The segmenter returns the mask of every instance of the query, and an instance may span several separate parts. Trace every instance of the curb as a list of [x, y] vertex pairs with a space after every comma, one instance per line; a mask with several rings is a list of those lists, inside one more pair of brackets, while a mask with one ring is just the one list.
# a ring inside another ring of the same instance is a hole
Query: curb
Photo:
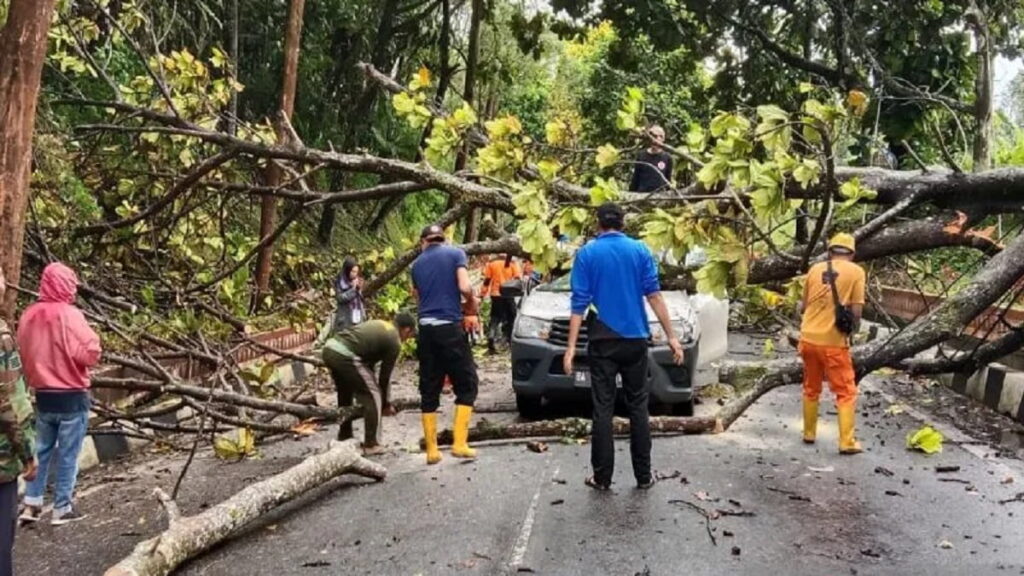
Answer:
[[973, 373], [957, 373], [940, 375], [939, 380], [945, 385], [962, 394], [981, 402], [986, 406], [1019, 422], [1024, 423], [1024, 373], [1010, 368], [1002, 364], [994, 363], [986, 366]]

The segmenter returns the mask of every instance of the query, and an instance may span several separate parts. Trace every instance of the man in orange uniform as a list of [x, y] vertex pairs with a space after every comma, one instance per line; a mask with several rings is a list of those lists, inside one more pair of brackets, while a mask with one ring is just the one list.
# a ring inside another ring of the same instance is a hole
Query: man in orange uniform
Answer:
[[496, 353], [495, 344], [500, 330], [506, 341], [510, 342], [516, 311], [515, 302], [513, 298], [502, 297], [500, 293], [501, 284], [520, 277], [522, 273], [518, 263], [513, 261], [511, 255], [501, 255], [486, 265], [483, 275], [484, 279], [480, 294], [482, 299], [490, 295], [491, 299], [491, 305], [490, 320], [488, 328], [488, 353]]
[[841, 454], [855, 454], [863, 451], [854, 436], [857, 389], [853, 365], [849, 347], [849, 336], [836, 327], [836, 305], [829, 279], [830, 270], [841, 305], [849, 307], [854, 320], [854, 333], [860, 320], [865, 299], [865, 271], [854, 262], [855, 240], [850, 234], [839, 233], [829, 242], [829, 261], [817, 263], [810, 268], [806, 277], [802, 305], [803, 312], [799, 350], [804, 363], [803, 398], [803, 440], [807, 443], [815, 442], [819, 400], [823, 381], [826, 377], [836, 398], [839, 430], [839, 450]]

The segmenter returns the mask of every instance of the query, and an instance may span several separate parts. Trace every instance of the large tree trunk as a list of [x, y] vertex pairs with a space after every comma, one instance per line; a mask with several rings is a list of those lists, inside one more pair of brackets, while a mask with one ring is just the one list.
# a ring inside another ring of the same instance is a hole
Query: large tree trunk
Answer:
[[[238, 81], [238, 76], [240, 56], [239, 51], [239, 28], [240, 26], [238, 4], [239, 0], [229, 0], [228, 4], [229, 16], [229, 46], [231, 62], [231, 73], [234, 80]], [[234, 136], [237, 132], [237, 122], [238, 114], [239, 92], [233, 89], [229, 107], [228, 133]]]
[[[342, 142], [342, 149], [355, 150], [361, 145], [361, 137], [367, 131], [366, 126], [372, 119], [372, 113], [380, 87], [375, 83], [368, 83], [357, 99], [354, 112], [350, 116]], [[380, 16], [371, 57], [372, 66], [378, 70], [385, 69], [390, 59], [392, 39], [395, 34], [395, 22], [400, 4], [398, 0], [385, 0], [381, 3]], [[336, 206], [326, 205], [323, 209], [318, 227], [318, 239], [322, 245], [327, 245], [332, 235], [336, 219]]]
[[138, 544], [130, 555], [105, 572], [105, 576], [161, 576], [169, 574], [185, 561], [200, 554], [240, 531], [246, 525], [265, 513], [318, 487], [342, 474], [351, 473], [379, 480], [386, 478], [386, 468], [361, 457], [353, 440], [345, 443], [334, 443], [327, 452], [307, 458], [297, 465], [275, 476], [247, 487], [227, 500], [195, 516], [179, 517], [176, 504], [160, 492], [170, 519], [168, 529], [155, 537]]
[[[6, 23], [0, 31], [0, 215], [3, 223], [0, 227], [0, 264], [9, 282], [20, 284], [20, 274], [24, 236], [25, 214], [29, 197], [29, 188], [32, 159], [32, 142], [40, 82], [47, 46], [47, 36], [56, 0], [10, 0]], [[8, 317], [13, 313], [17, 296], [16, 291], [10, 289], [4, 302], [0, 302], [0, 313]]]
[[969, 23], [974, 32], [977, 68], [976, 72], [974, 113], [975, 117], [975, 135], [973, 147], [973, 171], [978, 172], [988, 170], [991, 166], [991, 149], [994, 82], [992, 45], [986, 3], [982, 0], [979, 2], [971, 1], [967, 17]]
[[[480, 52], [480, 37], [484, 13], [486, 6], [484, 0], [473, 0], [466, 69], [463, 95], [466, 102], [475, 107], [475, 95]], [[476, 241], [478, 229], [479, 215], [479, 209], [474, 208], [468, 213], [464, 235], [464, 242], [468, 243]], [[468, 162], [469, 146], [467, 141], [460, 150], [456, 159], [455, 172], [462, 171]]]
[[[583, 418], [565, 418], [561, 419], [507, 424], [497, 424], [481, 421], [469, 431], [469, 441], [477, 442], [490, 440], [544, 437], [579, 438], [589, 437], [591, 430], [591, 420]], [[703, 417], [657, 417], [650, 417], [651, 432], [657, 434], [696, 434], [724, 431], [725, 424], [717, 416]], [[613, 421], [613, 433], [617, 435], [625, 435], [629, 433], [629, 420], [616, 417]], [[442, 430], [438, 436], [438, 444], [443, 445], [451, 445], [453, 438], [451, 430]]]
[[[284, 51], [283, 81], [280, 104], [280, 111], [289, 122], [293, 114], [296, 91], [298, 64], [301, 42], [301, 35], [305, 0], [291, 0]], [[254, 309], [263, 293], [269, 291], [274, 243], [269, 241], [259, 252], [256, 268], [256, 282], [257, 288]], [[277, 198], [268, 195], [261, 199], [260, 239], [266, 238], [272, 233], [276, 225]], [[272, 188], [281, 185], [282, 171], [275, 162], [270, 162], [267, 167], [266, 184]], [[277, 137], [279, 142], [285, 141], [288, 137], [279, 125]]]

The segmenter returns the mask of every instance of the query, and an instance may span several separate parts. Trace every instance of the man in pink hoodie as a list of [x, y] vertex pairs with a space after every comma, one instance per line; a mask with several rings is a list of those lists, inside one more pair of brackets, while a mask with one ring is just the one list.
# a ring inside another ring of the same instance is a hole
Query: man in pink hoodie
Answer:
[[78, 458], [87, 430], [90, 406], [88, 369], [99, 361], [101, 350], [99, 338], [88, 324], [81, 310], [74, 306], [79, 281], [74, 271], [60, 263], [52, 263], [44, 269], [40, 282], [39, 299], [25, 310], [19, 322], [17, 337], [21, 355], [24, 376], [36, 395], [37, 423], [36, 457], [39, 473], [27, 486], [21, 521], [34, 522], [40, 519], [50, 463], [55, 462], [56, 471], [52, 525], [60, 525], [84, 518], [73, 506], [72, 499], [78, 471]]

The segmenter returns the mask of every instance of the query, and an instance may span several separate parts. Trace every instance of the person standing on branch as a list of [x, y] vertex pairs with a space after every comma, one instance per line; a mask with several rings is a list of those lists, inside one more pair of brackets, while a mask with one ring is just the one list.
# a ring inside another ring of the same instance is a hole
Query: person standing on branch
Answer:
[[427, 464], [435, 464], [442, 459], [437, 443], [437, 415], [445, 374], [451, 377], [456, 397], [451, 453], [454, 457], [471, 459], [476, 457], [476, 451], [468, 446], [468, 431], [478, 387], [477, 367], [462, 324], [463, 318], [462, 298], [466, 299], [468, 310], [476, 311], [477, 303], [467, 268], [467, 256], [461, 249], [446, 245], [443, 229], [437, 225], [429, 225], [421, 233], [421, 253], [413, 263], [411, 272], [414, 288], [418, 298], [419, 328], [417, 342], [417, 354], [419, 359], [422, 424], [426, 449]]
[[520, 277], [522, 273], [518, 263], [513, 261], [511, 254], [501, 254], [487, 264], [483, 274], [484, 278], [480, 293], [481, 299], [490, 297], [491, 301], [490, 319], [488, 329], [488, 352], [492, 354], [497, 353], [495, 344], [499, 334], [505, 338], [506, 342], [510, 342], [516, 311], [514, 298], [505, 297], [501, 295], [501, 286], [506, 282]]
[[[21, 371], [21, 364], [15, 338], [4, 319], [0, 317], [0, 576], [13, 576], [13, 550], [17, 517], [18, 495], [18, 478], [19, 474], [27, 481], [32, 481], [36, 476], [36, 465], [34, 453], [34, 440], [35, 436], [33, 410]], [[2, 268], [0, 268], [0, 301], [5, 296], [6, 284]]]
[[566, 374], [573, 374], [574, 359], [581, 326], [586, 314], [593, 411], [591, 458], [594, 474], [586, 479], [586, 485], [599, 490], [609, 490], [614, 470], [614, 453], [612, 419], [616, 395], [616, 378], [620, 375], [630, 421], [630, 451], [634, 476], [640, 489], [650, 488], [656, 479], [651, 470], [651, 444], [648, 407], [650, 387], [647, 377], [649, 326], [644, 303], [645, 297], [664, 330], [677, 365], [683, 363], [684, 351], [674, 332], [660, 288], [656, 262], [645, 244], [623, 234], [624, 212], [617, 204], [605, 203], [597, 209], [599, 236], [577, 252], [571, 273], [571, 314], [569, 335], [563, 368]]
[[849, 346], [850, 335], [855, 333], [859, 324], [865, 300], [865, 270], [853, 262], [855, 251], [855, 241], [852, 235], [841, 233], [834, 236], [829, 244], [827, 260], [813, 265], [808, 271], [801, 305], [803, 310], [799, 348], [804, 365], [803, 392], [803, 439], [805, 443], [815, 443], [819, 402], [823, 379], [827, 379], [836, 398], [839, 432], [839, 450], [841, 454], [858, 454], [863, 449], [854, 436], [857, 392], [854, 368]]
[[[364, 322], [331, 336], [324, 346], [322, 357], [329, 369], [340, 401], [347, 400], [344, 406], [351, 406], [353, 397], [358, 398], [363, 410], [364, 432], [363, 450], [365, 455], [380, 454], [383, 450], [381, 439], [381, 418], [383, 409], [390, 406], [389, 395], [391, 375], [400, 352], [401, 343], [415, 335], [415, 320], [407, 312], [396, 315], [395, 324], [381, 320], [372, 320]], [[339, 427], [338, 440], [346, 440], [352, 437], [351, 423]], [[379, 380], [374, 374], [374, 368], [379, 363]]]
[[91, 404], [89, 393], [90, 383], [88, 370], [97, 364], [101, 355], [100, 339], [87, 322], [82, 312], [74, 305], [79, 281], [74, 271], [62, 263], [50, 263], [43, 271], [39, 288], [39, 299], [25, 310], [20, 320], [17, 335], [26, 381], [35, 391], [38, 414], [36, 435], [39, 472], [33, 481], [28, 483], [21, 520], [34, 523], [40, 519], [50, 463], [54, 461], [56, 470], [54, 503], [51, 524], [60, 525], [86, 518], [73, 506], [73, 497], [78, 471], [78, 458], [86, 435]]
[[637, 156], [633, 174], [629, 188], [630, 191], [639, 192], [653, 192], [671, 185], [673, 169], [673, 157], [662, 148], [665, 138], [665, 131], [661, 126], [653, 125], [647, 131], [652, 144]]

